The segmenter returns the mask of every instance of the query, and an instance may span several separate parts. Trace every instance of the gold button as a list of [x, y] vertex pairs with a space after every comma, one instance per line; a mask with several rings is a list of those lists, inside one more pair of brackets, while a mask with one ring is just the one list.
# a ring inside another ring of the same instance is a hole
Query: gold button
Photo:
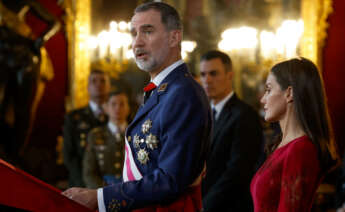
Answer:
[[128, 136], [127, 138], [128, 142], [131, 142], [131, 136]]
[[115, 163], [114, 166], [117, 170], [118, 169], [121, 167], [120, 163]]
[[115, 156], [118, 157], [122, 156], [121, 155], [121, 154], [118, 150], [116, 153], [115, 151]]
[[86, 138], [86, 134], [85, 133], [81, 133], [80, 136], [81, 139], [85, 139]]
[[80, 142], [80, 146], [83, 147], [85, 147], [86, 143], [86, 141], [85, 140], [81, 140]]
[[105, 156], [101, 153], [99, 154], [98, 155], [99, 159], [103, 159], [104, 157]]

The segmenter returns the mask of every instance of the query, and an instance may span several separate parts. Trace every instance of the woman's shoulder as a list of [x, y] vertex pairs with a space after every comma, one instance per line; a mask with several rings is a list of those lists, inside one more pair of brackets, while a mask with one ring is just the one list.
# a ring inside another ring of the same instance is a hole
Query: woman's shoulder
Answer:
[[290, 142], [287, 146], [288, 151], [298, 152], [300, 153], [304, 153], [304, 154], [308, 152], [317, 152], [317, 148], [316, 147], [308, 136], [302, 136], [298, 138], [297, 138]]
[[305, 164], [314, 163], [318, 160], [318, 151], [316, 146], [311, 140], [311, 139], [306, 136], [302, 136], [302, 137], [296, 139], [290, 143], [287, 147], [286, 152], [286, 156], [289, 161], [293, 160], [292, 161], [300, 163], [307, 163]]

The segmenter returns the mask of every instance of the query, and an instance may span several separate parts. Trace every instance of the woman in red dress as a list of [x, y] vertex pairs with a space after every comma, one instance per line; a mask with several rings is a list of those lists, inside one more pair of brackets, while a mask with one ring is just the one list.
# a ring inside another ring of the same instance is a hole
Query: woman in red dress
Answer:
[[282, 62], [274, 66], [268, 76], [266, 83], [266, 90], [264, 95], [260, 101], [264, 104], [265, 116], [265, 120], [269, 122], [279, 122], [282, 134], [275, 141], [265, 147], [269, 155], [265, 162], [252, 179], [251, 186], [251, 192], [253, 199], [255, 212], [290, 212], [297, 211], [299, 212], [310, 211], [316, 191], [324, 175], [329, 169], [335, 165], [338, 159], [335, 149], [331, 131], [322, 80], [316, 67], [310, 60], [303, 58], [299, 58]]

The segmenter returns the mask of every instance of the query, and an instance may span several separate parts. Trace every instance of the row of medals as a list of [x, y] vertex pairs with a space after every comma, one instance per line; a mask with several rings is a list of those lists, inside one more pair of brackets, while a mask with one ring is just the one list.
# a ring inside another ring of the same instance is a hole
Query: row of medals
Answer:
[[[139, 135], [135, 134], [133, 140], [133, 144], [136, 150], [137, 150], [136, 155], [137, 153], [137, 158], [140, 163], [144, 165], [146, 165], [149, 160], [149, 152], [145, 150], [147, 149], [145, 148], [153, 150], [157, 148], [158, 146], [159, 141], [156, 136], [149, 132], [152, 126], [152, 121], [149, 119], [142, 124], [142, 130], [141, 128], [143, 134], [146, 135], [146, 138], [140, 138]], [[145, 145], [142, 149], [140, 145], [140, 144], [144, 144]]]

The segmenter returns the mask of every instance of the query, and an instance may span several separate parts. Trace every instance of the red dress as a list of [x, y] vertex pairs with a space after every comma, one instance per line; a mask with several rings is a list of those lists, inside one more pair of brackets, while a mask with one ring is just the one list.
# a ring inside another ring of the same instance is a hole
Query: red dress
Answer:
[[316, 147], [307, 136], [302, 136], [275, 150], [268, 158], [252, 179], [251, 186], [251, 192], [254, 203], [254, 212], [303, 212], [310, 211], [316, 191], [320, 183], [321, 175], [320, 166]]

